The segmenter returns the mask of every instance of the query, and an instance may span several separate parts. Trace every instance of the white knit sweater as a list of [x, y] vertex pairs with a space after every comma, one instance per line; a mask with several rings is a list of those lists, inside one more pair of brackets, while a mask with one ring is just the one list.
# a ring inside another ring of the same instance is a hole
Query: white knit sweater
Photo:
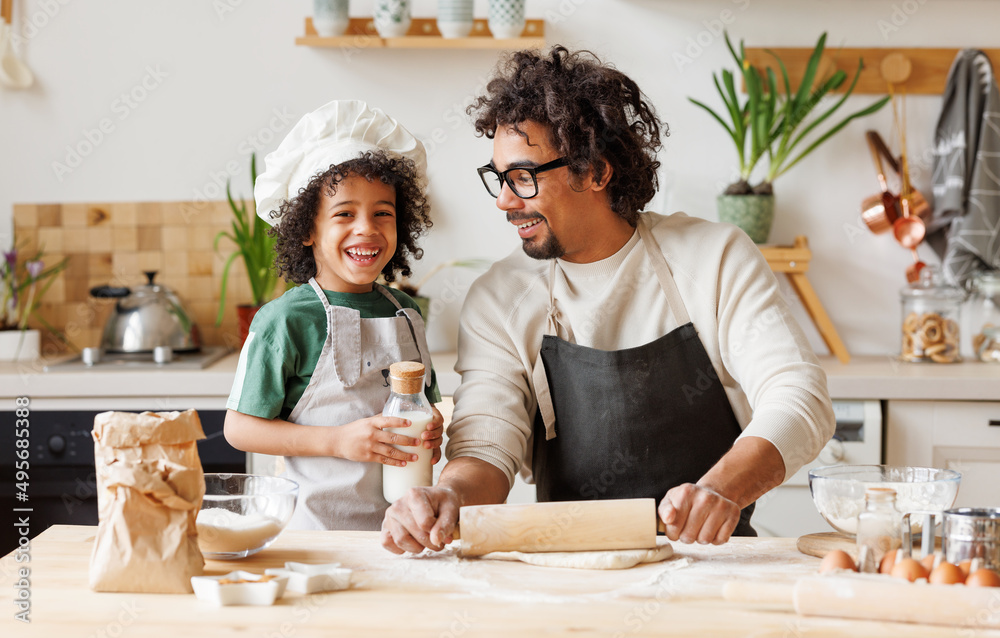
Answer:
[[[679, 213], [667, 216], [646, 212], [689, 315], [723, 385], [743, 432], [741, 436], [758, 436], [774, 443], [785, 463], [786, 479], [815, 457], [834, 432], [835, 423], [825, 375], [799, 326], [791, 315], [766, 260], [746, 235], [729, 225], [713, 223]], [[519, 248], [472, 284], [461, 317], [456, 370], [462, 377], [448, 434], [447, 458], [473, 457], [489, 462], [505, 472], [511, 482], [518, 470], [530, 475], [530, 438], [537, 405], [529, 383], [546, 324], [550, 262], [531, 259]], [[581, 264], [557, 260], [554, 294], [561, 322], [559, 338], [601, 350], [617, 350], [645, 344], [679, 327], [664, 297], [637, 232], [615, 255], [595, 263]], [[698, 392], [696, 379], [689, 392]], [[664, 450], [665, 458], [676, 451]]]

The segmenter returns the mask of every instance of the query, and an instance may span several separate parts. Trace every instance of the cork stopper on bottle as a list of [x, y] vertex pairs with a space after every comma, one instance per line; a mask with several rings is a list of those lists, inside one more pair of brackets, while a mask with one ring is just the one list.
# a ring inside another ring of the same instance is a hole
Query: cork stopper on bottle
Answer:
[[416, 394], [420, 392], [423, 384], [425, 371], [423, 363], [406, 361], [391, 364], [389, 370], [392, 390], [398, 394]]

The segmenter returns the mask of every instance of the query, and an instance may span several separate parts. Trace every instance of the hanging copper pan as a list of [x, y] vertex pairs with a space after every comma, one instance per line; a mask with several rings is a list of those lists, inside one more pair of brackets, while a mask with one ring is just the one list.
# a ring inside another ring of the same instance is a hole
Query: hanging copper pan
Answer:
[[[904, 216], [899, 197], [889, 191], [882, 162], [883, 158], [898, 175], [902, 175], [900, 163], [893, 156], [878, 133], [874, 131], [867, 131], [866, 137], [877, 172], [877, 176], [882, 192], [863, 199], [861, 217], [872, 232], [880, 234], [889, 230]], [[930, 206], [919, 191], [911, 189], [907, 198], [910, 217], [914, 216], [925, 222], [931, 212]], [[904, 222], [901, 227], [913, 225]]]

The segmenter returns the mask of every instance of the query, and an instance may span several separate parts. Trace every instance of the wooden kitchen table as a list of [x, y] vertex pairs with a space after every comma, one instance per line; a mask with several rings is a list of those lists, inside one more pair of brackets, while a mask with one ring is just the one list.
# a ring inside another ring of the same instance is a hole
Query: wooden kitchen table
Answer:
[[816, 572], [820, 560], [796, 552], [794, 539], [735, 539], [720, 547], [674, 544], [676, 557], [663, 563], [616, 571], [553, 569], [508, 562], [460, 559], [448, 550], [438, 555], [396, 556], [380, 548], [377, 532], [284, 532], [270, 548], [241, 561], [207, 561], [205, 574], [214, 575], [242, 569], [260, 573], [289, 561], [316, 563], [338, 562], [355, 570], [351, 590], [307, 595], [289, 592], [272, 607], [217, 607], [187, 595], [93, 593], [88, 587], [88, 565], [96, 526], [54, 526], [37, 537], [30, 547], [30, 562], [17, 563], [13, 553], [0, 560], [0, 588], [6, 598], [15, 595], [16, 569], [30, 567], [31, 626], [17, 622], [13, 604], [5, 602], [0, 620], [0, 636], [106, 636], [223, 637], [232, 635], [270, 637], [395, 635], [448, 637], [497, 635], [522, 637], [541, 634], [595, 636], [669, 635], [784, 637], [811, 636], [1000, 636], [997, 631], [799, 616], [782, 607], [728, 603], [721, 598], [722, 584], [731, 579], [788, 583]]

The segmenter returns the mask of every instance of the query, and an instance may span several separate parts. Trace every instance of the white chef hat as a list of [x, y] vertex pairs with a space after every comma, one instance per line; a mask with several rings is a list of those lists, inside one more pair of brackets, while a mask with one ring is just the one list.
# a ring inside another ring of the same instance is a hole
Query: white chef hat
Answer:
[[273, 226], [281, 220], [270, 217], [270, 213], [279, 209], [282, 201], [293, 198], [316, 174], [327, 171], [330, 166], [358, 157], [368, 151], [379, 149], [411, 160], [415, 163], [419, 179], [423, 180], [426, 169], [426, 154], [423, 144], [395, 120], [379, 109], [369, 107], [365, 102], [354, 100], [341, 100], [330, 102], [301, 118], [281, 143], [276, 150], [266, 156], [264, 172], [258, 175], [254, 189], [257, 215]]

